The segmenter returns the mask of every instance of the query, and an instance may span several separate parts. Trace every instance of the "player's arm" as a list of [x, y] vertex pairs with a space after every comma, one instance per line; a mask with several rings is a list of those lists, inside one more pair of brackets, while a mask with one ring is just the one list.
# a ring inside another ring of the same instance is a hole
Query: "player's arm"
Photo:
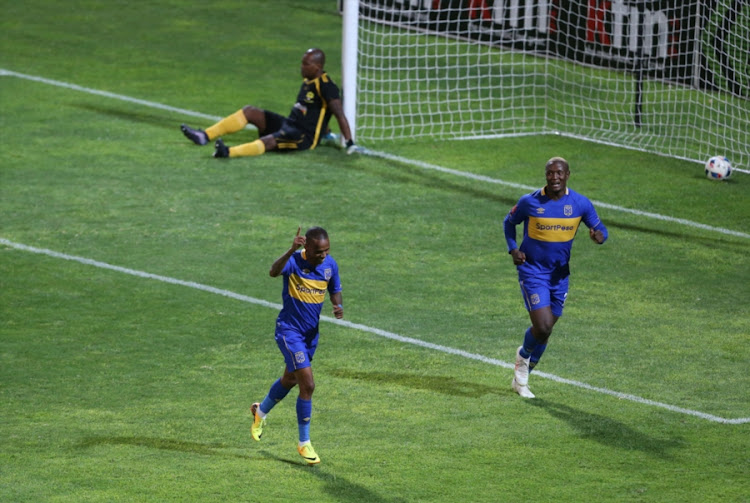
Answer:
[[343, 110], [343, 105], [341, 99], [336, 98], [329, 101], [328, 105], [332, 114], [336, 119], [338, 123], [340, 131], [347, 147], [347, 153], [351, 153], [350, 149], [354, 149], [354, 144], [349, 124]]
[[605, 225], [601, 221], [593, 205], [589, 201], [589, 209], [585, 214], [583, 220], [589, 229], [590, 238], [598, 244], [602, 244], [608, 239], [608, 231]]
[[333, 305], [333, 311], [335, 318], [339, 319], [343, 319], [343, 303], [342, 296], [341, 292], [336, 292], [338, 293], [331, 294], [330, 298]]
[[283, 271], [284, 267], [293, 254], [302, 246], [304, 245], [306, 240], [304, 235], [300, 236], [301, 227], [298, 227], [297, 233], [290, 248], [272, 264], [269, 273], [270, 277], [276, 277]]
[[524, 263], [526, 258], [525, 255], [518, 247], [516, 239], [516, 227], [520, 222], [513, 220], [519, 216], [519, 204], [515, 205], [506, 216], [503, 221], [504, 236], [505, 236], [508, 251], [512, 258], [515, 265], [520, 265]]

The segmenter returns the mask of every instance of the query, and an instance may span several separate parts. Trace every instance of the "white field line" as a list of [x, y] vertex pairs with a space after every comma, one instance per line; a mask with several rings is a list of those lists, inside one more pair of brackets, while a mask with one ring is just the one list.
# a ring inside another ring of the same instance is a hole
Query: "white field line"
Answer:
[[[478, 181], [520, 189], [524, 191], [530, 191], [537, 190], [540, 186], [534, 187], [505, 181], [481, 175], [451, 169], [382, 152], [365, 149], [366, 154], [418, 167]], [[616, 211], [692, 227], [738, 237], [750, 239], [750, 234], [682, 219], [649, 212], [622, 207], [599, 201], [592, 200], [595, 206]]]
[[[24, 74], [0, 68], [0, 76], [10, 76], [64, 88], [128, 102], [148, 107], [160, 109], [188, 116], [208, 119], [214, 121], [219, 121], [222, 117], [205, 114], [198, 112], [134, 98], [127, 96], [84, 87], [64, 82], [31, 75]], [[363, 153], [369, 155], [425, 169], [483, 182], [515, 188], [525, 191], [531, 191], [540, 188], [518, 184], [471, 173], [451, 169], [382, 152], [362, 148]], [[673, 217], [622, 207], [594, 200], [593, 202], [596, 206], [616, 211], [701, 229], [727, 235], [750, 239], [750, 234]]]
[[[82, 257], [74, 256], [47, 249], [37, 248], [0, 238], [0, 244], [18, 250], [39, 254], [118, 272], [138, 277], [191, 288], [223, 296], [280, 311], [282, 305], [202, 284], [154, 274], [118, 266]], [[560, 383], [612, 396], [617, 398], [664, 409], [714, 422], [726, 424], [742, 424], [750, 422], [750, 417], [733, 419], [729, 419], [706, 413], [662, 403], [637, 396], [590, 385], [582, 382], [568, 379], [535, 370], [534, 375]], [[400, 335], [376, 328], [322, 315], [321, 321], [387, 338], [392, 340], [454, 355], [509, 369], [514, 368], [514, 364], [477, 354]]]

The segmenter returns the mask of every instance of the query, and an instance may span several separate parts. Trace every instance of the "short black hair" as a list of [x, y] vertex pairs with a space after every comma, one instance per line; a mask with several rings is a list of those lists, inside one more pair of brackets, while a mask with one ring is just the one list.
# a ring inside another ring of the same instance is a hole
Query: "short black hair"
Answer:
[[305, 235], [306, 239], [318, 241], [325, 240], [329, 240], [328, 234], [326, 230], [321, 227], [316, 226], [308, 229]]

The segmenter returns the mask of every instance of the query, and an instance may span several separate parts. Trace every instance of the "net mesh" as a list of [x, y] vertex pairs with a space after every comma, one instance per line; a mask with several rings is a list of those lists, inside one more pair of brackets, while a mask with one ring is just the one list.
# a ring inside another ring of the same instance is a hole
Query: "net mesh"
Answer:
[[438, 139], [495, 137], [512, 135], [556, 133], [698, 161], [720, 154], [729, 157], [737, 169], [750, 165], [750, 8], [741, 0], [699, 1], [509, 0], [360, 0], [357, 81], [357, 136], [360, 141], [426, 137]]

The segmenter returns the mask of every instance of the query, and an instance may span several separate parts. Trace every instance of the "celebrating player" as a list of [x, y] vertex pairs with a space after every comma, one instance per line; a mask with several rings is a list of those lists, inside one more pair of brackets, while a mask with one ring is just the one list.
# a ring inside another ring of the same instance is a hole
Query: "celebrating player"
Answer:
[[[210, 141], [216, 139], [213, 156], [219, 158], [261, 155], [267, 151], [300, 151], [315, 148], [324, 137], [331, 138], [328, 123], [332, 114], [336, 119], [347, 146], [347, 154], [357, 150], [352, 138], [349, 124], [344, 114], [339, 88], [330, 78], [324, 69], [325, 55], [321, 49], [311, 48], [303, 56], [301, 66], [303, 81], [295, 103], [288, 117], [284, 117], [276, 113], [248, 105], [204, 130], [192, 128], [182, 123], [181, 129], [185, 136], [198, 145], [205, 145]], [[252, 142], [228, 148], [220, 137], [243, 129], [248, 123], [252, 124], [258, 129], [259, 139]]]
[[[608, 231], [599, 218], [592, 203], [585, 197], [566, 187], [570, 174], [568, 161], [560, 157], [553, 157], [545, 164], [546, 186], [521, 198], [504, 219], [504, 232], [509, 252], [517, 269], [522, 296], [532, 324], [526, 331], [523, 343], [517, 350], [512, 389], [525, 399], [534, 397], [528, 386], [529, 375], [540, 359], [545, 350], [554, 325], [562, 314], [568, 291], [570, 253], [574, 237], [581, 221], [588, 227], [591, 239], [600, 245], [608, 238]], [[516, 241], [516, 225], [524, 223], [523, 241], [519, 249]]]
[[[333, 306], [333, 314], [338, 319], [343, 318], [342, 292], [337, 263], [329, 254], [330, 245], [327, 232], [319, 227], [312, 227], [301, 237], [299, 228], [290, 248], [272, 264], [269, 273], [271, 277], [283, 276], [283, 307], [277, 319], [275, 335], [276, 342], [283, 355], [286, 366], [282, 376], [274, 382], [264, 400], [251, 406], [254, 421], [251, 427], [251, 435], [256, 442], [260, 440], [266, 421], [266, 416], [289, 392], [294, 386], [299, 385], [299, 394], [296, 405], [299, 435], [298, 451], [308, 464], [317, 464], [321, 460], [311, 445], [309, 431], [312, 412], [312, 395], [315, 388], [311, 364], [318, 343], [320, 314], [327, 289]], [[296, 251], [304, 245], [304, 250]]]

